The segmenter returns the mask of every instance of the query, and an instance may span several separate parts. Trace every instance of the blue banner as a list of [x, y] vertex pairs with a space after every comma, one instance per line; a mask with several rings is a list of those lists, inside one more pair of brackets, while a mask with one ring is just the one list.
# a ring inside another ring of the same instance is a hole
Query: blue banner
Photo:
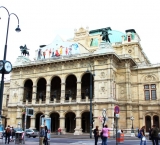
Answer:
[[42, 118], [42, 125], [47, 126], [48, 131], [47, 135], [48, 141], [50, 141], [50, 137], [51, 129], [51, 118]]

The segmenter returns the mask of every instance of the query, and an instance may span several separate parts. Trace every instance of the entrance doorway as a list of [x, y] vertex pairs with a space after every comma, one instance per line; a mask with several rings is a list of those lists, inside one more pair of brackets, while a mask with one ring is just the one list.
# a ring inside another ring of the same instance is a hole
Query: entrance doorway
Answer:
[[73, 133], [75, 128], [76, 128], [76, 117], [75, 119], [76, 115], [74, 113], [70, 112], [66, 114], [65, 117], [65, 124], [66, 132], [68, 132]]

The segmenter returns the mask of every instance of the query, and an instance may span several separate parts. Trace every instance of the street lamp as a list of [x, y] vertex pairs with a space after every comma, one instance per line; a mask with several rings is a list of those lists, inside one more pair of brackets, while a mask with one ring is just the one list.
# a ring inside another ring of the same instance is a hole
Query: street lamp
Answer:
[[131, 133], [134, 133], [133, 123], [134, 117], [133, 116], [129, 119], [131, 119], [132, 123]]
[[4, 50], [4, 55], [3, 60], [0, 60], [0, 73], [2, 74], [0, 90], [0, 117], [2, 114], [1, 110], [2, 112], [3, 93], [4, 85], [4, 74], [9, 74], [12, 70], [12, 66], [10, 62], [8, 61], [6, 61], [7, 47], [8, 33], [9, 29], [10, 17], [12, 15], [16, 16], [16, 17], [18, 21], [18, 25], [16, 29], [15, 30], [16, 32], [20, 32], [21, 30], [19, 27], [19, 19], [17, 15], [13, 13], [9, 13], [9, 11], [4, 6], [0, 6], [0, 8], [4, 8], [6, 10], [8, 14], [8, 18], [7, 29], [6, 38]]
[[106, 109], [104, 109], [102, 110], [103, 122], [103, 128], [106, 121]]
[[[91, 64], [88, 64], [89, 66], [88, 66], [87, 71], [85, 72], [90, 73], [90, 138], [92, 138], [92, 99], [93, 97], [92, 97], [92, 77], [96, 75], [94, 74], [93, 66], [91, 66]], [[92, 74], [92, 71], [93, 71], [93, 74]], [[90, 68], [88, 69], [88, 68]], [[90, 70], [89, 70], [90, 69]]]

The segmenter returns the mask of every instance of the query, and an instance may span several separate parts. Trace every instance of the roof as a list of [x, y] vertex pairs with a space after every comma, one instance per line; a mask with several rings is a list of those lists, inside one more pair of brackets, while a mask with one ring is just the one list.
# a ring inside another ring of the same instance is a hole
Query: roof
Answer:
[[102, 33], [102, 29], [107, 29], [108, 31], [109, 34], [110, 32], [109, 38], [111, 43], [120, 42], [122, 42], [122, 36], [125, 36], [126, 34], [122, 32], [114, 30], [113, 30], [109, 27], [100, 29], [92, 30], [88, 33], [92, 36], [97, 35], [101, 35]]

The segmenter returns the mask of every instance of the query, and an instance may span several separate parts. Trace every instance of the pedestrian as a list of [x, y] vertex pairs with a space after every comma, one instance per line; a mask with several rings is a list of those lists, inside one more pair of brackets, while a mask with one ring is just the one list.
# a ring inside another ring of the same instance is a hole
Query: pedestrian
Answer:
[[11, 132], [9, 124], [7, 128], [6, 126], [5, 135], [6, 133], [5, 140], [5, 145], [7, 142], [8, 139], [8, 145], [10, 141]]
[[44, 143], [44, 145], [48, 145], [48, 138], [47, 137], [48, 129], [46, 125], [44, 129], [45, 130]]
[[158, 136], [159, 130], [155, 124], [154, 123], [151, 133], [153, 139], [152, 140], [153, 145], [158, 145]]
[[153, 127], [152, 125], [152, 128], [149, 128], [149, 140], [151, 140], [153, 145], [154, 145], [153, 137], [152, 133]]
[[141, 133], [141, 137], [140, 140], [141, 138], [140, 145], [146, 145], [146, 141], [145, 132], [145, 126], [144, 126], [138, 131]]
[[101, 132], [102, 136], [101, 134], [102, 138], [102, 145], [107, 145], [107, 141], [109, 133], [110, 128], [108, 128], [108, 125], [105, 125]]
[[14, 141], [14, 139], [13, 139], [15, 135], [15, 131], [12, 125], [11, 130], [11, 141]]
[[44, 127], [42, 124], [40, 127], [40, 142], [39, 140], [40, 144], [41, 145], [43, 145], [43, 141], [45, 136], [45, 132]]
[[99, 126], [96, 126], [96, 127], [93, 132], [94, 134], [95, 141], [95, 145], [97, 145], [99, 134], [99, 129], [98, 131]]

